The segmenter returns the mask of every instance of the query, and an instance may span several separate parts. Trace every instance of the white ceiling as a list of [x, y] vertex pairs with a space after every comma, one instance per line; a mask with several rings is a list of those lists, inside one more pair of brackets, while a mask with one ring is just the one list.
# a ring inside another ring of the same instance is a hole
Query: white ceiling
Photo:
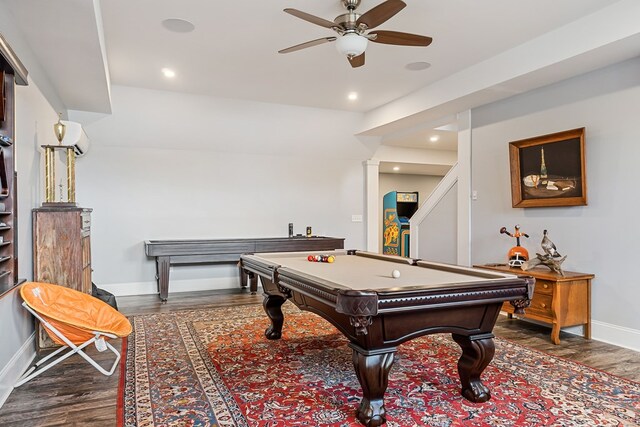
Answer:
[[[34, 50], [54, 76], [67, 70], [76, 70], [74, 74], [104, 71], [96, 28], [103, 26], [108, 72], [113, 84], [316, 107], [366, 111], [384, 104], [615, 2], [611, 0], [543, 0], [529, 1], [495, 0], [406, 0], [407, 7], [378, 28], [428, 35], [435, 39], [430, 47], [402, 47], [370, 43], [366, 53], [366, 66], [354, 70], [330, 43], [287, 54], [277, 54], [279, 49], [307, 41], [335, 34], [330, 30], [299, 19], [283, 12], [289, 6], [329, 20], [345, 11], [338, 0], [250, 0], [246, 1], [160, 0], [95, 0], [96, 11], [92, 10], [93, 2], [85, 0], [4, 0], [11, 9]], [[89, 88], [67, 83], [79, 81], [71, 75], [60, 86], [60, 95], [70, 109], [82, 109], [76, 100], [80, 93], [90, 93]], [[195, 24], [195, 32], [174, 34], [160, 24], [167, 18], [185, 19]], [[423, 71], [406, 71], [405, 64], [424, 60], [433, 66]], [[178, 76], [169, 82], [159, 73], [162, 67], [174, 68]], [[381, 0], [363, 0], [357, 11], [364, 12], [379, 4]], [[346, 94], [355, 90], [361, 95], [357, 102], [347, 101]], [[102, 23], [97, 22], [96, 15], [102, 15]], [[97, 94], [105, 93], [102, 86]]]
[[[406, 0], [407, 7], [378, 28], [428, 35], [435, 39], [430, 47], [401, 47], [371, 43], [366, 52], [366, 65], [354, 70], [336, 50], [333, 42], [287, 54], [277, 54], [278, 50], [314, 39], [335, 35], [333, 31], [299, 19], [283, 12], [283, 8], [290, 7], [330, 20], [345, 12], [339, 0], [204, 1], [200, 0], [107, 0], [101, 2], [107, 52], [112, 83], [156, 89], [166, 89], [218, 96], [327, 108], [366, 111], [395, 99], [609, 4], [612, 0], [543, 0], [529, 1], [495, 0]], [[172, 33], [161, 26], [161, 21], [168, 18], [184, 19], [195, 24], [195, 31], [186, 34]], [[427, 61], [433, 65], [425, 71], [408, 71], [404, 65], [417, 61]], [[179, 76], [169, 83], [158, 73], [161, 67], [174, 68]], [[381, 0], [363, 0], [357, 11], [366, 11], [378, 4]], [[356, 91], [361, 95], [355, 104], [345, 99], [349, 91]]]
[[451, 169], [451, 165], [439, 165], [418, 163], [394, 162], [383, 162], [385, 161], [379, 163], [379, 172], [384, 173], [410, 175], [444, 176]]
[[[455, 132], [423, 125], [445, 116], [495, 100], [640, 54], [638, 39], [640, 24], [631, 11], [637, 11], [639, 0], [404, 0], [408, 7], [377, 28], [432, 36], [434, 41], [428, 48], [368, 44], [365, 66], [354, 70], [336, 50], [333, 42], [286, 54], [277, 54], [280, 49], [336, 33], [282, 12], [288, 6], [330, 20], [345, 11], [339, 0], [249, 0], [245, 1], [191, 0], [0, 0], [8, 8], [67, 109], [110, 113], [110, 88], [112, 84], [305, 106], [365, 112], [373, 135], [382, 136], [384, 145], [456, 150]], [[453, 102], [440, 102], [441, 108], [420, 116], [417, 105], [434, 94], [453, 93], [458, 87], [461, 92], [450, 95]], [[160, 24], [169, 18], [189, 20], [196, 28], [190, 33], [171, 32]], [[539, 58], [536, 73], [515, 71], [506, 74], [505, 57], [509, 69], [531, 62], [532, 57]], [[409, 71], [404, 66], [422, 60], [432, 65], [424, 71]], [[357, 12], [364, 13], [382, 0], [363, 0]], [[439, 144], [424, 147], [427, 137], [437, 131], [441, 137]], [[177, 76], [169, 81], [159, 72], [164, 66], [176, 70]], [[626, 33], [605, 38], [597, 32], [610, 31], [623, 27]], [[358, 91], [359, 99], [353, 103], [346, 98], [350, 91]], [[556, 34], [562, 43], [544, 43]], [[568, 53], [567, 43], [575, 44], [575, 53]], [[495, 81], [485, 85], [486, 76], [495, 76]], [[393, 117], [385, 129], [383, 116]], [[587, 25], [592, 19], [603, 25]], [[396, 116], [408, 118], [402, 124]]]

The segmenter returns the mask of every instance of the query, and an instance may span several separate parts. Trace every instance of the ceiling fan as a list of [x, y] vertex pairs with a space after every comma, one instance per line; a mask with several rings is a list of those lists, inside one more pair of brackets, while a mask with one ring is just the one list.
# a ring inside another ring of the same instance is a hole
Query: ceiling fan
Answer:
[[382, 24], [395, 15], [407, 5], [402, 0], [387, 0], [361, 15], [355, 12], [362, 0], [341, 0], [342, 5], [347, 9], [347, 13], [340, 15], [331, 21], [291, 8], [284, 9], [285, 12], [304, 20], [323, 27], [332, 29], [337, 32], [339, 36], [326, 37], [299, 44], [279, 51], [279, 53], [288, 53], [337, 40], [338, 51], [346, 55], [352, 67], [356, 68], [365, 65], [365, 51], [368, 41], [385, 44], [408, 46], [427, 46], [431, 44], [433, 38], [425, 36], [393, 31], [368, 31]]

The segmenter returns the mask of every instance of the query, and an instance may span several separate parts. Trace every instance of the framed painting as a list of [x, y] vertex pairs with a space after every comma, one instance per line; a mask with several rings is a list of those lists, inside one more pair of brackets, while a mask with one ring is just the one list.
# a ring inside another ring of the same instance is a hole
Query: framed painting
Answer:
[[512, 200], [512, 207], [550, 207], [587, 205], [587, 190], [585, 164], [584, 138], [585, 127], [516, 141], [509, 143]]

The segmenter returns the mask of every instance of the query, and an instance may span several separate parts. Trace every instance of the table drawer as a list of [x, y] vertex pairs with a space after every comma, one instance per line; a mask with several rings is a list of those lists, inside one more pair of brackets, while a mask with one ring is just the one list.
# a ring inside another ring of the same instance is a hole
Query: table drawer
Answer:
[[81, 229], [84, 231], [89, 231], [91, 227], [91, 213], [89, 212], [82, 212], [81, 215], [81, 222], [82, 220]]
[[536, 293], [535, 292], [529, 307], [525, 309], [525, 313], [534, 313], [550, 316], [553, 314], [551, 309], [552, 305], [552, 296]]
[[534, 294], [548, 295], [552, 295], [553, 293], [553, 284], [551, 281], [540, 279], [536, 279], [534, 291]]

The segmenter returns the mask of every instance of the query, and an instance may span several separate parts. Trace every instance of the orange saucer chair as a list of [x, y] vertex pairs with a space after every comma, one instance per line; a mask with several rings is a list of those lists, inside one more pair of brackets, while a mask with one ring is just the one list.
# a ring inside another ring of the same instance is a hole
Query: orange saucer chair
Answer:
[[[22, 375], [15, 387], [19, 386], [71, 356], [77, 353], [103, 374], [109, 376], [114, 372], [120, 358], [120, 353], [106, 340], [126, 337], [131, 333], [132, 329], [130, 322], [126, 317], [104, 302], [90, 295], [65, 287], [46, 283], [28, 282], [21, 286], [20, 293], [24, 301], [22, 305], [40, 321], [51, 339], [62, 347], [39, 361]], [[103, 368], [82, 350], [93, 342], [100, 353], [108, 349], [116, 355], [116, 359], [109, 370]], [[67, 349], [70, 350], [42, 367], [40, 366]]]

